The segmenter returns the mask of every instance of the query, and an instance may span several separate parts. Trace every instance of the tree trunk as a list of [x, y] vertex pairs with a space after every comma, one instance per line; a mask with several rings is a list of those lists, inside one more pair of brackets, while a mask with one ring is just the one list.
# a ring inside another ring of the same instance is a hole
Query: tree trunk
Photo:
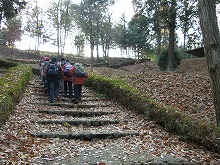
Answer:
[[198, 9], [200, 21], [200, 25], [202, 30], [204, 45], [205, 54], [209, 72], [211, 80], [211, 84], [213, 96], [214, 104], [216, 115], [217, 126], [219, 127], [220, 125], [220, 40], [218, 24], [217, 22], [215, 1], [213, 0], [199, 0], [198, 3]]
[[160, 53], [161, 55], [161, 37], [162, 39], [161, 34], [161, 29], [157, 30], [157, 58], [158, 60]]
[[172, 3], [170, 11], [171, 11], [171, 15], [169, 29], [169, 40], [168, 57], [166, 70], [171, 71], [172, 71], [176, 68], [174, 68], [175, 62], [174, 52], [175, 38], [175, 34], [176, 18], [176, 0], [172, 0]]
[[91, 55], [91, 60], [90, 67], [90, 71], [93, 72], [94, 56], [94, 53], [93, 55], [94, 49], [94, 43], [90, 43]]

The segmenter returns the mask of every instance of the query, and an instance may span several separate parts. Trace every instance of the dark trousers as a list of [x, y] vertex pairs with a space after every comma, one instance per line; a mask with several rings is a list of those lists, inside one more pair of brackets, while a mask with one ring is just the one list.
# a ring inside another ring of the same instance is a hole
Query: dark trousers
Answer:
[[49, 88], [50, 102], [50, 103], [54, 103], [54, 96], [56, 88], [56, 82], [54, 81], [50, 81], [49, 84], [50, 87]]
[[81, 84], [78, 84], [74, 85], [74, 95], [76, 100], [81, 100], [82, 84], [81, 86]]
[[72, 98], [73, 94], [73, 90], [72, 87], [73, 89], [72, 85], [72, 81], [64, 81], [64, 94], [67, 94], [67, 89], [69, 93], [69, 97]]

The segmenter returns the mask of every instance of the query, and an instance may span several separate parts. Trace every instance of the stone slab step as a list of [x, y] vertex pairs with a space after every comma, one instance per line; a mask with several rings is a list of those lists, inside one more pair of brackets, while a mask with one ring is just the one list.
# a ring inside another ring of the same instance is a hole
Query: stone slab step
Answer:
[[56, 106], [66, 108], [88, 108], [103, 107], [108, 107], [111, 105], [105, 104], [85, 104], [77, 103], [79, 104], [70, 103], [72, 104], [68, 103], [70, 104], [58, 103], [28, 103], [30, 104], [39, 105], [46, 106], [44, 105], [49, 106]]
[[62, 110], [37, 110], [39, 111], [34, 110], [30, 110], [31, 112], [35, 112], [42, 113], [51, 114], [64, 115], [78, 117], [90, 117], [99, 116], [111, 114], [115, 114], [118, 112], [110, 111], [78, 111]]
[[[66, 98], [61, 97], [56, 100], [61, 101], [65, 101], [69, 102], [70, 100], [70, 98], [64, 97]], [[81, 100], [84, 101], [99, 101], [99, 99], [92, 99], [93, 98], [89, 99], [91, 98], [85, 98]], [[36, 100], [44, 100], [48, 99], [48, 97], [35, 97]], [[104, 100], [102, 99], [100, 99], [100, 100]]]
[[[47, 93], [41, 92], [39, 93], [32, 93], [32, 96], [36, 97], [47, 96], [48, 96], [49, 99], [49, 95]], [[85, 97], [92, 98], [90, 97], [94, 98], [98, 98], [96, 96], [88, 94], [82, 94], [83, 99], [84, 97], [87, 98]], [[65, 97], [66, 96], [61, 94], [61, 97]]]
[[124, 122], [126, 121], [114, 120], [43, 120], [39, 121], [32, 121], [34, 124], [34, 122], [40, 124], [53, 124], [68, 125], [66, 124], [70, 125], [74, 125], [77, 126], [81, 125], [88, 126], [102, 126], [108, 124], [116, 124], [120, 122]]
[[58, 133], [53, 132], [49, 132], [45, 133], [41, 132], [36, 133], [32, 133], [31, 136], [39, 138], [53, 138], [68, 139], [72, 139], [89, 140], [87, 141], [102, 139], [110, 139], [123, 137], [128, 136], [137, 136], [141, 133], [137, 132], [120, 132], [116, 131], [118, 132], [56, 132]]

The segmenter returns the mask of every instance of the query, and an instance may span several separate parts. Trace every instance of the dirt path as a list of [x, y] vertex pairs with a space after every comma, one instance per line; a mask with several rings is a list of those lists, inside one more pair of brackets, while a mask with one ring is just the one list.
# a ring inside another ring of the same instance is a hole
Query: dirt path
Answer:
[[69, 99], [63, 96], [56, 100], [54, 104], [49, 104], [48, 97], [44, 92], [40, 84], [40, 78], [36, 76], [32, 78], [30, 83], [20, 102], [16, 107], [8, 122], [0, 129], [0, 164], [72, 164], [76, 165], [93, 164], [109, 164], [113, 165], [128, 164], [187, 164], [220, 164], [218, 155], [204, 150], [200, 147], [180, 141], [177, 136], [171, 135], [155, 124], [151, 121], [144, 120], [143, 116], [127, 109], [108, 99], [101, 96], [97, 97], [97, 94], [86, 88], [83, 88], [83, 101], [77, 105], [72, 104]]

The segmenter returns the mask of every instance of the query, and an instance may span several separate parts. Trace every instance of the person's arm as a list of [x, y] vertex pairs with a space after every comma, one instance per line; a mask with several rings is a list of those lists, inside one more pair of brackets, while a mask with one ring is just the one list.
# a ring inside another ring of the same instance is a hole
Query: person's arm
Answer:
[[75, 73], [75, 67], [73, 66], [69, 71], [71, 76], [73, 76]]

